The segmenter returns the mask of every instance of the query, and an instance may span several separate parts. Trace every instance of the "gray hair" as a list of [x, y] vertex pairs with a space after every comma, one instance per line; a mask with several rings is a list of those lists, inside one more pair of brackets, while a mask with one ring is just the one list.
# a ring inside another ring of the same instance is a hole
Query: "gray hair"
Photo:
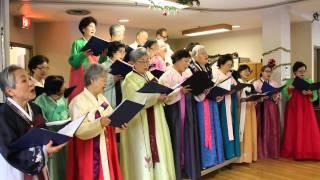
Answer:
[[136, 34], [136, 37], [140, 35], [142, 33], [147, 33], [148, 35], [148, 32], [146, 30], [142, 29], [143, 30], [139, 30]]
[[84, 76], [84, 82], [86, 87], [90, 85], [91, 85], [91, 81], [92, 79], [96, 79], [100, 77], [104, 77], [107, 76], [107, 72], [108, 72], [104, 66], [99, 64], [92, 64], [88, 66], [85, 71]]
[[197, 56], [199, 52], [200, 49], [204, 49], [206, 48], [202, 45], [198, 45], [194, 46], [194, 48], [192, 49], [191, 56], [193, 58]]
[[114, 24], [110, 26], [109, 31], [110, 36], [114, 36], [124, 32], [125, 30], [125, 26], [120, 24]]
[[130, 60], [134, 62], [135, 62], [139, 59], [144, 56], [148, 56], [148, 54], [146, 48], [142, 47], [140, 47], [136, 49], [132, 51], [131, 50], [130, 56]]
[[7, 67], [0, 73], [0, 87], [2, 91], [5, 95], [6, 96], [8, 96], [5, 90], [9, 87], [10, 88], [15, 88], [16, 86], [16, 78], [14, 74], [14, 72], [21, 69], [24, 69], [16, 65], [11, 65]]

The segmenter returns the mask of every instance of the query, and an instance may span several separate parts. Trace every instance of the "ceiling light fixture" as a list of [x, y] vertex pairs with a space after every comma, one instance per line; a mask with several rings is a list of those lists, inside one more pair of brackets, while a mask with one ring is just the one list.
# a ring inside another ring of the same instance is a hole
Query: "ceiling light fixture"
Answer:
[[127, 19], [120, 19], [119, 22], [122, 23], [126, 23], [130, 21]]
[[226, 24], [216, 24], [218, 25], [213, 25], [204, 27], [200, 27], [191, 29], [184, 30], [182, 31], [182, 35], [189, 36], [196, 36], [212, 34], [225, 32], [233, 30], [232, 29], [232, 25]]
[[232, 25], [232, 28], [240, 28], [240, 25]]

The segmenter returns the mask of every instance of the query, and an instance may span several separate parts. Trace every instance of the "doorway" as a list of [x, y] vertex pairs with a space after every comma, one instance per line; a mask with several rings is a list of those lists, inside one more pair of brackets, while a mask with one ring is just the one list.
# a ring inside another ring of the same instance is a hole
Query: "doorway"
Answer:
[[10, 45], [10, 64], [14, 64], [19, 66], [25, 69], [27, 69], [27, 67], [28, 63], [31, 58], [33, 54], [32, 52], [33, 50], [32, 46], [18, 43], [11, 42]]

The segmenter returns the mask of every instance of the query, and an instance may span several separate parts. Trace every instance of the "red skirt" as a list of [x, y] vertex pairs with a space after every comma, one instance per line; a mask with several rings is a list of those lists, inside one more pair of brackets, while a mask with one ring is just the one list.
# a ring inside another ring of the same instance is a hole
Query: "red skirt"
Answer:
[[287, 158], [293, 158], [299, 160], [320, 160], [320, 132], [314, 110], [313, 106], [308, 96], [304, 95], [299, 91], [294, 89], [289, 90], [292, 95], [291, 99], [288, 101], [285, 112], [284, 136], [282, 146], [281, 152], [281, 156]]

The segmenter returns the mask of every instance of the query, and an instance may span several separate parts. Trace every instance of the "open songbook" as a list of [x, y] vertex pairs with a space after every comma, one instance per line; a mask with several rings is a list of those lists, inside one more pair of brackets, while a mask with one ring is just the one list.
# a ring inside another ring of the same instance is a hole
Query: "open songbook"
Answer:
[[120, 60], [116, 60], [110, 67], [111, 71], [110, 69], [110, 74], [115, 75], [122, 75], [120, 76], [124, 77], [129, 73], [131, 72], [133, 68], [132, 65], [129, 64], [125, 62]]
[[214, 85], [214, 84], [208, 77], [206, 73], [207, 72], [197, 72], [182, 82], [172, 87], [169, 87], [165, 86], [153, 81], [147, 83], [140, 89], [136, 92], [145, 93], [154, 93], [167, 94], [167, 95], [171, 93], [176, 89], [180, 87], [184, 87], [188, 86], [191, 90], [192, 94], [197, 95], [201, 94], [206, 89], [208, 89]]
[[111, 120], [110, 126], [116, 127], [120, 127], [124, 124], [129, 122], [137, 113], [142, 110], [146, 102], [146, 98], [140, 103], [142, 104], [129, 100], [124, 100], [121, 104], [117, 106], [114, 110], [109, 116], [109, 117]]
[[300, 91], [307, 90], [305, 91], [310, 90], [312, 91], [320, 89], [320, 82], [314, 83], [309, 83], [303, 79], [302, 79], [298, 77], [296, 77], [293, 82], [293, 84], [292, 84], [295, 88], [296, 89]]
[[86, 44], [81, 50], [81, 51], [85, 51], [89, 49], [93, 52], [93, 55], [97, 56], [101, 55], [102, 51], [106, 49], [110, 46], [110, 42], [106, 42], [108, 41], [102, 39], [95, 36], [92, 36]]
[[246, 98], [241, 98], [241, 101], [249, 102], [250, 101], [255, 101], [259, 100], [264, 97], [270, 97], [275, 94], [281, 92], [285, 86], [286, 85], [284, 85], [280, 87], [276, 88], [272, 86], [268, 83], [264, 82], [261, 89], [262, 91], [262, 93], [254, 93], [248, 94]]
[[59, 145], [64, 143], [71, 139], [87, 115], [88, 114], [86, 114], [72, 121], [67, 125], [63, 128], [58, 131], [59, 132], [54, 132], [46, 129], [40, 128], [33, 128], [13, 143], [9, 146], [12, 148], [17, 149], [24, 149], [36, 146], [42, 146], [48, 144], [50, 140], [52, 140], [54, 145]]

